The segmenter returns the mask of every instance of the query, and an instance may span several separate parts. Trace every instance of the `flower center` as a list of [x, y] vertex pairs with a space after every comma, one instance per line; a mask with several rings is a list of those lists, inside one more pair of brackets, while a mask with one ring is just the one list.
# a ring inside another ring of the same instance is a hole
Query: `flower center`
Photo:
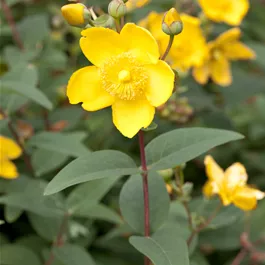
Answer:
[[121, 99], [126, 100], [134, 100], [143, 96], [143, 92], [148, 84], [148, 76], [146, 72], [144, 67], [140, 64], [132, 54], [128, 52], [123, 53], [109, 58], [103, 65], [100, 69], [100, 74], [101, 84], [103, 88], [110, 94]]
[[129, 82], [131, 80], [131, 76], [130, 72], [126, 70], [121, 70], [123, 71], [120, 71], [118, 75], [119, 81], [125, 83], [125, 82]]

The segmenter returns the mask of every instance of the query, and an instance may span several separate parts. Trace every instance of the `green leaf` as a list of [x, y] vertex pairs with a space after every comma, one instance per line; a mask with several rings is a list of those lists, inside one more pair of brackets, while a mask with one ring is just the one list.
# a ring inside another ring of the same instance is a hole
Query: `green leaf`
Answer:
[[[222, 94], [225, 100], [226, 105], [230, 107], [233, 107], [243, 102], [249, 98], [250, 97], [255, 95], [259, 93], [265, 92], [265, 86], [264, 88], [265, 79], [264, 77], [259, 75], [251, 74], [248, 72], [236, 69], [233, 69], [233, 83], [226, 89], [222, 89]], [[251, 87], [251, 89], [242, 89], [242, 87]]]
[[35, 67], [31, 65], [20, 64], [14, 68], [2, 77], [1, 82], [0, 93], [16, 93], [25, 97], [31, 100], [48, 109], [52, 109], [52, 104], [46, 96], [41, 91], [36, 88], [36, 84], [38, 79], [37, 71]]
[[149, 167], [151, 167], [151, 170], [159, 170], [171, 168], [179, 165], [193, 159], [198, 156], [206, 152], [212, 148], [225, 143], [236, 140], [244, 138], [244, 136], [238, 133], [230, 131], [214, 129], [200, 128], [189, 128], [185, 129], [177, 129], [170, 132], [165, 133], [159, 136], [149, 143], [146, 148], [146, 154]]
[[3, 245], [0, 250], [1, 262], [1, 264], [6, 265], [30, 265], [28, 264], [35, 265], [41, 265], [41, 263], [38, 257], [34, 252], [27, 248], [23, 246], [17, 245]]
[[66, 201], [66, 203], [68, 211], [74, 214], [75, 211], [77, 211], [83, 207], [86, 207], [97, 204], [105, 195], [117, 181], [120, 177], [111, 177], [107, 178], [99, 179], [82, 184], [76, 187], [69, 195]]
[[139, 251], [148, 257], [152, 261], [154, 265], [189, 265], [189, 259], [188, 248], [186, 243], [184, 239], [179, 238], [178, 234], [172, 229], [163, 228], [158, 230], [155, 234], [150, 237], [146, 237], [134, 236], [130, 237], [129, 242]]
[[4, 211], [5, 216], [5, 220], [9, 223], [13, 223], [14, 222], [22, 215], [23, 212], [24, 211], [19, 208], [10, 206], [6, 206], [5, 209], [5, 213]]
[[49, 132], [40, 132], [32, 137], [28, 142], [28, 145], [47, 150], [59, 153], [65, 155], [77, 157], [88, 153], [89, 151], [81, 141], [84, 137], [86, 134], [69, 133]]
[[61, 247], [58, 247], [54, 249], [54, 253], [55, 257], [65, 265], [96, 265], [89, 253], [87, 252], [82, 248], [76, 245], [72, 245], [68, 244]]
[[73, 213], [71, 213], [71, 215], [80, 217], [84, 217], [98, 220], [102, 220], [107, 221], [118, 224], [122, 224], [123, 223], [120, 216], [113, 210], [102, 204], [99, 204], [95, 205], [84, 205]]
[[42, 176], [42, 175], [50, 172], [61, 167], [68, 160], [69, 156], [56, 152], [49, 150], [42, 149], [38, 149], [33, 152], [31, 159], [32, 163], [36, 176]]
[[10, 206], [16, 207], [24, 210], [32, 212], [45, 217], [49, 216], [51, 217], [61, 215], [63, 214], [63, 209], [62, 211], [63, 206], [61, 201], [59, 200], [58, 196], [47, 197], [43, 196], [43, 192], [46, 185], [43, 181], [35, 180], [31, 180], [24, 188], [22, 192], [18, 192], [10, 193], [7, 195], [0, 197], [0, 204], [4, 204]]
[[24, 50], [22, 51], [17, 48], [18, 47], [11, 46], [7, 46], [4, 50], [4, 57], [5, 59], [11, 67], [16, 67], [17, 65], [18, 60], [19, 62], [19, 64], [25, 64], [25, 65], [30, 61], [37, 55], [37, 51], [33, 50]]
[[88, 181], [104, 178], [111, 177], [135, 174], [140, 171], [134, 162], [130, 157], [123, 153], [118, 151], [110, 150], [106, 150], [102, 151], [98, 151], [76, 159], [69, 164], [56, 175], [54, 179], [50, 182], [45, 190], [45, 195], [49, 195], [60, 191], [70, 186]]
[[48, 36], [49, 32], [49, 23], [48, 16], [45, 14], [37, 14], [35, 15], [27, 16], [19, 23], [17, 27], [23, 43], [26, 47], [30, 47], [35, 48], [37, 43], [43, 40]]
[[256, 62], [262, 67], [263, 67], [264, 70], [265, 68], [265, 48], [263, 44], [256, 42], [247, 42], [246, 45], [253, 49], [255, 52], [257, 56], [256, 60], [254, 61]]
[[62, 222], [63, 217], [62, 216], [48, 217], [41, 216], [37, 214], [33, 213], [28, 213], [28, 215], [29, 221], [33, 228], [37, 233], [39, 236], [51, 242], [55, 239], [57, 235]]
[[[144, 215], [143, 192], [142, 175], [132, 175], [129, 179], [124, 185], [121, 191], [119, 202], [122, 215], [127, 223], [136, 231], [140, 233], [144, 234]], [[149, 198], [150, 227], [151, 231], [156, 231], [163, 223], [168, 218], [169, 206], [170, 203], [169, 198], [163, 179], [155, 172], [151, 172], [148, 176]]]

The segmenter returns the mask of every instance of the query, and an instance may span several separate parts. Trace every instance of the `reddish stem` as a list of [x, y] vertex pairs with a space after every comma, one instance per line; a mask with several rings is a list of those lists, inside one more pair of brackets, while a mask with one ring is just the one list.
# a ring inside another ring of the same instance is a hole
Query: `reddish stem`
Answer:
[[[144, 228], [145, 236], [148, 237], [150, 236], [150, 220], [149, 199], [148, 180], [147, 164], [146, 161], [144, 143], [144, 132], [140, 130], [138, 134], [139, 138], [139, 143], [141, 159], [142, 173], [143, 186], [144, 204]], [[144, 260], [144, 264], [147, 265], [148, 265], [150, 264], [150, 260], [145, 256]]]
[[193, 230], [193, 231], [187, 242], [188, 246], [190, 246], [193, 240], [194, 236], [200, 232], [210, 224], [216, 216], [222, 207], [222, 203], [221, 202], [212, 214], [206, 221], [207, 222], [202, 223], [199, 227], [196, 228], [198, 229]]
[[[64, 243], [63, 238], [65, 231], [67, 227], [68, 221], [68, 214], [67, 212], [64, 216], [55, 241], [53, 245], [53, 247], [59, 247], [63, 245]], [[53, 249], [51, 249], [50, 254], [48, 259], [45, 263], [44, 265], [51, 265], [53, 263], [55, 256], [54, 257]]]
[[242, 249], [238, 254], [234, 260], [231, 264], [232, 265], [240, 265], [240, 264], [243, 260], [247, 254], [249, 252], [245, 249]]
[[11, 10], [5, 0], [1, 0], [1, 5], [3, 9], [4, 12], [3, 12], [10, 27], [12, 32], [12, 37], [14, 41], [19, 48], [20, 50], [24, 50], [24, 46], [19, 33], [16, 27], [16, 25]]

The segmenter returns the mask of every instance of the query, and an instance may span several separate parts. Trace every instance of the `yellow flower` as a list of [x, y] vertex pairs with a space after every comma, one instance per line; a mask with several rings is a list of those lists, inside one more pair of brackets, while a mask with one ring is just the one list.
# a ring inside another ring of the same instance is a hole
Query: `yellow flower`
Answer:
[[113, 121], [118, 130], [125, 136], [132, 138], [142, 127], [146, 128], [151, 124], [155, 112], [155, 108], [166, 102], [172, 93], [174, 85], [174, 73], [166, 62], [159, 60], [159, 49], [156, 41], [148, 31], [132, 23], [127, 23], [123, 28], [120, 34], [112, 30], [104, 28], [90, 28], [82, 31], [82, 37], [80, 41], [80, 45], [84, 54], [94, 66], [85, 67], [75, 72], [70, 79], [67, 88], [67, 94], [71, 104], [76, 104], [83, 101], [82, 107], [88, 111], [95, 111], [112, 105]]
[[224, 22], [231, 25], [236, 26], [241, 24], [241, 22], [245, 16], [248, 11], [249, 7], [249, 1], [247, 0], [199, 0], [199, 3], [203, 11], [208, 18], [216, 22]]
[[213, 41], [208, 43], [208, 57], [204, 57], [206, 58], [203, 64], [199, 66], [194, 68], [193, 73], [194, 77], [198, 83], [203, 84], [207, 83], [208, 79], [211, 77], [214, 82], [222, 86], [229, 86], [232, 82], [232, 78], [229, 60], [238, 60], [255, 59], [255, 53], [249, 48], [241, 42], [239, 40], [241, 33], [240, 28], [234, 28], [227, 31], [220, 35], [217, 39]]
[[[187, 71], [191, 67], [195, 65], [200, 65], [204, 60], [205, 55], [207, 50], [206, 40], [200, 27], [200, 21], [199, 19], [185, 14], [181, 14], [180, 17], [183, 24], [183, 31], [179, 35], [175, 37], [172, 47], [167, 58], [172, 67], [182, 71]], [[168, 42], [168, 36], [162, 31], [161, 24], [162, 23], [164, 14], [159, 14], [155, 12], [151, 12], [148, 17], [139, 22], [139, 26], [140, 25], [149, 29], [153, 36], [155, 37], [159, 44], [161, 53], [165, 52]], [[192, 35], [192, 41], [190, 40]]]
[[149, 4], [151, 0], [128, 0], [126, 3], [127, 11], [130, 12], [138, 8], [140, 8], [148, 4], [148, 2]]
[[210, 197], [217, 194], [221, 197], [222, 203], [226, 206], [232, 203], [239, 208], [246, 211], [251, 210], [255, 208], [257, 204], [257, 200], [261, 200], [265, 197], [265, 193], [258, 190], [247, 185], [247, 178], [248, 178], [245, 167], [239, 163], [234, 163], [224, 171], [214, 160], [211, 156], [206, 156], [204, 161], [206, 168], [206, 173], [209, 179], [206, 183], [203, 189], [204, 196]]
[[17, 169], [14, 163], [9, 160], [14, 159], [15, 159], [19, 157], [20, 156], [22, 152], [20, 147], [13, 140], [0, 135], [0, 176], [4, 178], [11, 179], [16, 178], [18, 175]]
[[73, 26], [77, 26], [84, 25], [85, 23], [84, 12], [86, 8], [83, 4], [79, 3], [74, 3], [76, 4], [70, 4], [64, 5], [61, 9], [62, 14], [65, 19], [69, 24]]

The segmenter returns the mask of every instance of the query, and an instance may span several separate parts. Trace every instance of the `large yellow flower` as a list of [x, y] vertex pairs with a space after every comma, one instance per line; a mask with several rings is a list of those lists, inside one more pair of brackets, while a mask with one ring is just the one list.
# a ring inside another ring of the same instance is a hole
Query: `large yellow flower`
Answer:
[[[172, 47], [167, 58], [172, 67], [182, 71], [187, 71], [190, 67], [200, 65], [204, 60], [206, 54], [207, 48], [206, 40], [200, 27], [200, 19], [190, 16], [186, 14], [181, 14], [180, 17], [183, 24], [183, 30], [180, 34], [175, 37]], [[155, 37], [159, 44], [161, 53], [165, 51], [168, 43], [169, 36], [163, 32], [161, 27], [164, 14], [159, 14], [155, 12], [151, 12], [148, 17], [139, 22], [139, 26], [140, 25], [149, 29], [153, 36]], [[190, 40], [192, 35], [192, 41]]]
[[210, 197], [217, 194], [221, 197], [222, 203], [226, 206], [232, 203], [239, 208], [243, 210], [251, 210], [255, 208], [257, 204], [257, 200], [263, 199], [265, 197], [265, 193], [258, 190], [247, 185], [247, 178], [248, 178], [245, 167], [239, 163], [235, 163], [229, 167], [224, 171], [214, 160], [211, 156], [206, 156], [204, 161], [206, 168], [206, 173], [209, 179], [206, 183], [203, 189], [205, 196]]
[[215, 40], [208, 43], [208, 50], [209, 54], [206, 58], [203, 64], [194, 68], [193, 73], [194, 77], [198, 83], [203, 84], [207, 83], [208, 79], [211, 77], [214, 82], [222, 86], [229, 86], [232, 82], [232, 77], [229, 60], [240, 60], [255, 59], [255, 52], [241, 42], [239, 40], [241, 33], [240, 28], [234, 28], [227, 31], [222, 34]]
[[112, 105], [113, 120], [114, 124], [123, 135], [131, 138], [142, 128], [148, 127], [152, 121], [155, 113], [155, 108], [166, 102], [172, 93], [174, 85], [174, 74], [171, 68], [163, 61], [159, 60], [159, 49], [156, 41], [152, 35], [146, 30], [129, 22], [123, 28], [120, 34], [112, 30], [104, 28], [90, 28], [82, 31], [82, 37], [80, 41], [80, 45], [83, 52], [88, 59], [94, 66], [85, 67], [75, 72], [70, 79], [67, 88], [67, 94], [71, 104], [76, 104], [82, 102], [82, 107], [88, 111], [95, 111]]
[[11, 179], [16, 178], [18, 175], [17, 169], [14, 163], [10, 161], [11, 159], [15, 159], [19, 157], [20, 156], [22, 152], [20, 147], [13, 140], [6, 137], [0, 135], [0, 177]]
[[249, 1], [247, 0], [199, 0], [199, 3], [205, 14], [208, 18], [216, 22], [224, 22], [231, 25], [236, 26], [241, 24], [241, 22], [245, 16], [248, 11], [249, 7]]

